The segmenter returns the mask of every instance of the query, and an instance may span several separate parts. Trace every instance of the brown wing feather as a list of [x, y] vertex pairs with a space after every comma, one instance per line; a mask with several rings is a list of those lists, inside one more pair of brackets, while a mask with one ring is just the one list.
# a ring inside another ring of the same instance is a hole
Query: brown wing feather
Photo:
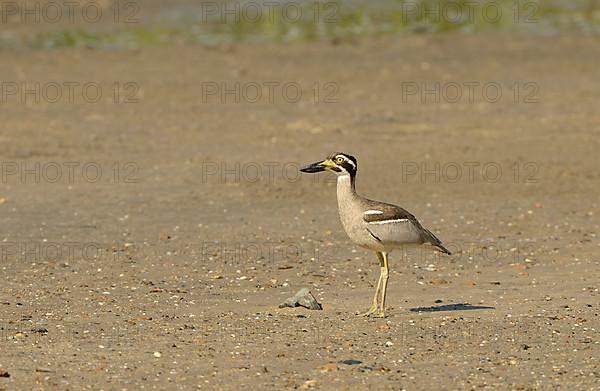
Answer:
[[423, 227], [422, 226], [415, 216], [406, 210], [398, 206], [391, 204], [364, 199], [364, 201], [370, 209], [380, 211], [383, 213], [375, 214], [363, 214], [363, 220], [368, 223], [398, 219], [405, 219], [411, 222], [419, 231], [424, 242], [429, 243], [438, 248], [443, 252], [450, 255], [450, 251], [443, 246], [441, 240], [428, 230]]
[[416, 217], [404, 209], [398, 206], [391, 204], [373, 201], [369, 200], [365, 200], [369, 208], [373, 210], [377, 210], [383, 212], [379, 214], [364, 214], [363, 217], [364, 221], [368, 223], [373, 222], [388, 220], [399, 219], [406, 219], [410, 221], [417, 226], [421, 227]]

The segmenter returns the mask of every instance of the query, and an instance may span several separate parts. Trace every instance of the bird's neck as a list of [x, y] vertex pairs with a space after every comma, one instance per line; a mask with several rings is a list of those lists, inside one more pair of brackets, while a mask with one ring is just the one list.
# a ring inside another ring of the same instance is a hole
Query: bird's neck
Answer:
[[342, 199], [351, 198], [356, 195], [355, 184], [355, 177], [348, 174], [338, 176], [337, 181], [337, 191], [338, 199]]

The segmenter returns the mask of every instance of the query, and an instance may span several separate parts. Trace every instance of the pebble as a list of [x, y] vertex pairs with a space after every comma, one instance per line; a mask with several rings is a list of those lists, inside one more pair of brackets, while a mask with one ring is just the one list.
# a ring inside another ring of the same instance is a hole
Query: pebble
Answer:
[[357, 365], [362, 363], [363, 362], [358, 360], [352, 359], [346, 359], [338, 362], [347, 365]]
[[162, 357], [162, 354], [159, 352], [155, 352], [153, 353], [154, 357], [158, 358]]
[[318, 384], [316, 380], [308, 380], [303, 383], [303, 385], [299, 388], [304, 389], [308, 389], [315, 388], [317, 385]]
[[338, 370], [338, 366], [334, 363], [329, 363], [320, 367], [320, 372], [324, 373], [327, 372], [331, 372], [336, 371]]
[[290, 307], [296, 307], [301, 306], [313, 310], [322, 310], [322, 305], [319, 303], [317, 301], [308, 288], [302, 288], [292, 297], [287, 299], [279, 305], [279, 308]]

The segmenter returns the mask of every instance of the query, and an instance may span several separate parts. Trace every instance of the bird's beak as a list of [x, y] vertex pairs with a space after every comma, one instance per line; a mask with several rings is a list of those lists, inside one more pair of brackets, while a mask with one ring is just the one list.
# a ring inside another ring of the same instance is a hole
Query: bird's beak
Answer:
[[331, 160], [327, 159], [326, 160], [314, 163], [306, 166], [300, 169], [301, 172], [310, 173], [315, 173], [319, 172], [324, 171], [329, 167], [331, 166], [330, 161]]

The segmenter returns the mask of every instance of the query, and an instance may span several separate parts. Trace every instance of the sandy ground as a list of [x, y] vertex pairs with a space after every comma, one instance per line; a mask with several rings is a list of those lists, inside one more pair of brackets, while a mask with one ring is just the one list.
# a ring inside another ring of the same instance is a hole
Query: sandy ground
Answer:
[[[600, 354], [598, 152], [600, 145], [599, 39], [585, 36], [457, 35], [382, 37], [353, 41], [207, 48], [200, 46], [154, 48], [137, 51], [54, 50], [50, 51], [3, 51], [0, 61], [3, 88], [20, 88], [16, 95], [4, 94], [0, 109], [2, 281], [0, 288], [0, 368], [11, 376], [0, 378], [0, 389], [337, 389], [458, 389], [591, 390], [600, 387]], [[359, 158], [358, 191], [368, 196], [397, 203], [411, 211], [456, 253], [449, 258], [428, 250], [392, 253], [387, 319], [358, 318], [354, 313], [369, 306], [379, 270], [374, 254], [353, 245], [343, 231], [338, 218], [334, 183], [329, 176], [298, 176], [297, 165], [316, 161], [334, 150], [351, 153]], [[76, 86], [74, 98], [51, 103], [51, 84], [98, 83], [103, 95], [95, 104]], [[453, 85], [498, 83], [503, 96], [495, 104], [480, 92], [451, 104]], [[304, 286], [310, 288], [324, 310], [278, 309], [278, 304]], [[273, 100], [265, 97], [268, 83], [298, 83], [303, 93], [297, 102], [275, 85]], [[403, 95], [403, 88], [436, 85], [447, 90], [437, 103], [432, 95]], [[247, 90], [238, 104], [234, 95], [206, 95], [207, 84]], [[21, 96], [23, 86], [38, 82], [44, 93]], [[263, 86], [263, 97], [251, 104], [254, 83]], [[121, 91], [115, 104], [115, 82]]]

